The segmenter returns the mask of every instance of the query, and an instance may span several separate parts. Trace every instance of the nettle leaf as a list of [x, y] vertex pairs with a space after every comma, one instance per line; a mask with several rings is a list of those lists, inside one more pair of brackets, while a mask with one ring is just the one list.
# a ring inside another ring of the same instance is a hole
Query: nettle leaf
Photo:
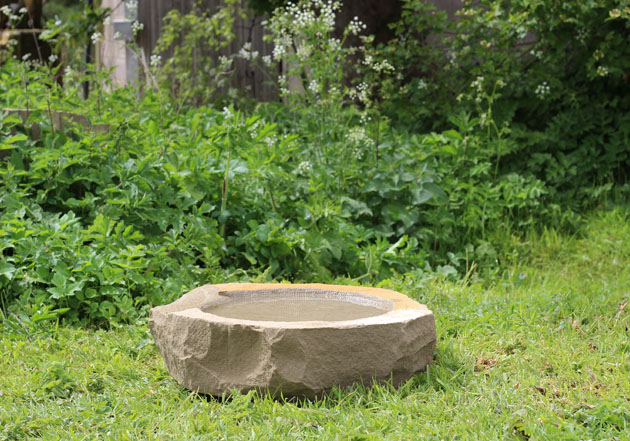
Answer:
[[99, 304], [99, 312], [102, 314], [103, 318], [108, 319], [112, 317], [116, 312], [116, 306], [111, 302], [107, 300], [103, 301]]
[[0, 276], [4, 276], [7, 280], [10, 280], [15, 272], [16, 272], [16, 267], [8, 263], [0, 263]]
[[373, 214], [372, 210], [368, 207], [366, 203], [344, 196], [340, 198], [340, 201], [345, 208], [349, 209], [349, 211], [359, 216], [365, 215], [372, 216]]
[[433, 193], [423, 188], [415, 188], [411, 190], [412, 196], [412, 201], [414, 205], [420, 205], [425, 203], [434, 197]]
[[53, 287], [47, 289], [53, 299], [59, 299], [65, 297], [66, 297], [67, 293], [65, 288], [61, 287]]
[[65, 289], [67, 281], [68, 280], [66, 275], [62, 275], [62, 274], [58, 272], [53, 275], [52, 282], [55, 286], [56, 287]]
[[24, 134], [17, 134], [8, 138], [3, 141], [6, 144], [13, 144], [13, 143], [27, 140], [29, 138]]
[[437, 184], [430, 182], [425, 182], [418, 188], [412, 189], [412, 200], [415, 205], [420, 205], [432, 200], [443, 202], [449, 200], [446, 194]]

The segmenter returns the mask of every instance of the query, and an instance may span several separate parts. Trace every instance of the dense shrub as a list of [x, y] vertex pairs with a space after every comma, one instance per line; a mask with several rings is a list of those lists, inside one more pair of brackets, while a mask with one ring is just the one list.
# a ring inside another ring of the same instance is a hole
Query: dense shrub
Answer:
[[[109, 320], [129, 321], [154, 304], [163, 303], [200, 284], [238, 279], [328, 281], [341, 276], [374, 283], [393, 274], [435, 272], [452, 277], [470, 270], [474, 263], [484, 271], [499, 266], [511, 235], [539, 226], [542, 221], [573, 221], [575, 209], [597, 200], [626, 179], [629, 145], [628, 98], [623, 94], [628, 50], [617, 36], [628, 36], [626, 9], [607, 10], [596, 2], [573, 10], [573, 19], [548, 2], [522, 3], [483, 2], [465, 8], [457, 23], [428, 11], [429, 5], [410, 0], [398, 25], [399, 41], [376, 48], [369, 37], [354, 39], [360, 46], [346, 46], [333, 36], [334, 16], [341, 4], [303, 1], [275, 11], [269, 22], [270, 35], [278, 44], [274, 62], [284, 62], [301, 89], [289, 91], [285, 78], [279, 86], [284, 102], [260, 104], [248, 109], [187, 106], [186, 99], [150, 82], [142, 89], [112, 89], [105, 73], [66, 68], [63, 88], [55, 79], [61, 68], [8, 60], [0, 69], [0, 107], [30, 109], [29, 121], [25, 125], [16, 115], [0, 114], [0, 208], [0, 310], [22, 307], [41, 319], [62, 315], [70, 321], [99, 324]], [[60, 130], [51, 121], [55, 109], [83, 114], [90, 123]], [[566, 39], [575, 29], [600, 24], [585, 34], [584, 47]], [[164, 60], [162, 73], [178, 76], [175, 60], [188, 54], [185, 47], [173, 60]], [[171, 15], [172, 33], [162, 41], [173, 42], [178, 26], [194, 18]], [[89, 100], [83, 100], [78, 88], [86, 79], [94, 85]], [[192, 34], [198, 38], [219, 28], [205, 29], [203, 16]], [[342, 35], [361, 34], [362, 24], [354, 19]], [[30, 124], [39, 124], [42, 139], [33, 140]], [[107, 133], [91, 130], [93, 124], [108, 124]], [[448, 40], [448, 58], [439, 42], [442, 35]], [[361, 68], [347, 73], [353, 59]], [[243, 49], [242, 54], [251, 61], [254, 53]], [[214, 82], [207, 91], [211, 97], [218, 85]], [[176, 88], [186, 87], [184, 75]], [[559, 17], [544, 21], [549, 12]], [[194, 80], [194, 91], [204, 83]]]
[[454, 21], [435, 11], [431, 5], [417, 0], [407, 0], [400, 22], [393, 25], [400, 38], [380, 50], [382, 54], [390, 58], [399, 72], [401, 81], [391, 89], [388, 112], [391, 117], [411, 128], [448, 128], [450, 116], [464, 109], [479, 117], [479, 129], [503, 141], [494, 158], [504, 173], [517, 173], [538, 178], [546, 183], [549, 200], [574, 208], [584, 203], [590, 203], [611, 187], [612, 182], [625, 182], [630, 161], [630, 98], [627, 93], [630, 70], [630, 8], [627, 2], [608, 0], [580, 2], [486, 0], [478, 2], [465, 2]]

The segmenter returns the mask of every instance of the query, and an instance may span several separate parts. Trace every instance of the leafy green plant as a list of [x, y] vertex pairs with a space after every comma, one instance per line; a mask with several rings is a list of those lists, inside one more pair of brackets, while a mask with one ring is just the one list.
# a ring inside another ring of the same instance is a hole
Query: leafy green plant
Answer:
[[[400, 116], [391, 115], [389, 106], [408, 95], [395, 87], [408, 87], [416, 80], [403, 64], [389, 70], [384, 63], [402, 56], [397, 50], [420, 51], [423, 46], [375, 47], [367, 37], [357, 49], [335, 40], [332, 27], [338, 3], [303, 2], [275, 12], [268, 25], [279, 42], [276, 61], [283, 61], [299, 84], [284, 102], [260, 104], [247, 112], [231, 104], [222, 109], [190, 106], [185, 96], [172, 97], [162, 89], [99, 88], [84, 101], [77, 87], [84, 80], [107, 85], [105, 71], [73, 69], [62, 86], [54, 80], [59, 68], [9, 59], [0, 69], [0, 106], [27, 110], [27, 122], [16, 115], [0, 115], [0, 205], [0, 309], [13, 328], [36, 327], [35, 323], [58, 320], [97, 325], [136, 321], [152, 305], [166, 302], [198, 284], [236, 279], [330, 281], [340, 277], [374, 283], [406, 273], [422, 277], [433, 271], [449, 279], [463, 274], [468, 281], [475, 267], [494, 274], [518, 252], [515, 236], [550, 223], [574, 226], [579, 218], [567, 208], [628, 190], [614, 182], [623, 178], [626, 145], [622, 145], [623, 126], [602, 139], [601, 128], [626, 116], [594, 115], [589, 126], [577, 117], [534, 130], [522, 122], [515, 106], [530, 106], [528, 94], [510, 104], [517, 87], [503, 74], [525, 75], [509, 68], [490, 74], [476, 65], [458, 72], [448, 71], [449, 84], [464, 84], [456, 111], [450, 110], [435, 132], [421, 133], [400, 122], [415, 113], [400, 105]], [[230, 38], [212, 16], [171, 16], [173, 27], [164, 42], [174, 43], [190, 19], [197, 27], [181, 57], [205, 31], [212, 32], [217, 44]], [[583, 168], [591, 175], [570, 180], [580, 171], [575, 162], [610, 140], [610, 154], [592, 160], [603, 167], [592, 187], [593, 169], [590, 163]], [[593, 137], [565, 151], [560, 138], [578, 119], [593, 130]], [[434, 24], [426, 38], [438, 31], [443, 16], [412, 17], [417, 4], [409, 1], [403, 23]], [[59, 110], [85, 118], [60, 127], [55, 119]], [[363, 66], [355, 84], [345, 70], [354, 56]], [[356, 20], [343, 31], [347, 37], [361, 29]], [[472, 23], [482, 24], [495, 19], [494, 15]], [[417, 91], [439, 92], [428, 86]]]
[[401, 21], [392, 25], [400, 37], [380, 51], [387, 53], [400, 74], [398, 92], [394, 86], [390, 106], [386, 108], [391, 118], [416, 130], [431, 127], [447, 129], [449, 117], [462, 110], [476, 113], [482, 130], [491, 130], [489, 141], [495, 144], [497, 151], [493, 164], [500, 172], [531, 175], [547, 184], [548, 197], [554, 203], [575, 209], [581, 204], [590, 204], [615, 182], [625, 182], [629, 155], [627, 147], [629, 101], [624, 92], [630, 67], [627, 40], [630, 30], [627, 2], [605, 0], [576, 4], [560, 3], [551, 1], [525, 2], [486, 1], [466, 2], [453, 21], [423, 2], [412, 0], [405, 2]]
[[218, 89], [228, 86], [231, 74], [232, 57], [222, 56], [217, 58], [217, 53], [228, 45], [234, 38], [234, 21], [237, 14], [244, 14], [236, 0], [224, 1], [215, 13], [211, 13], [203, 8], [199, 2], [195, 2], [191, 11], [185, 14], [174, 8], [165, 15], [161, 34], [157, 42], [151, 62], [158, 71], [159, 87], [185, 103], [196, 105], [209, 104], [216, 96]]

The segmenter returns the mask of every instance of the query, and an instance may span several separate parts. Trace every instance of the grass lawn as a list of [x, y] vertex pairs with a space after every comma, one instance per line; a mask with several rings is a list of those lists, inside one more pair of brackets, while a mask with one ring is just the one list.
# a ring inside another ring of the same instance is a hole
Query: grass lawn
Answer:
[[50, 327], [17, 332], [6, 326], [0, 340], [0, 439], [231, 439], [318, 439], [331, 440], [468, 439], [473, 440], [496, 439], [533, 440], [630, 439], [630, 306], [626, 305], [630, 294], [630, 217], [617, 210], [592, 215], [580, 235], [568, 237], [549, 231], [519, 243], [517, 263], [500, 278], [452, 283], [441, 280], [422, 282], [406, 276], [384, 283], [427, 304], [435, 312], [439, 340], [433, 365], [397, 390], [384, 386], [336, 390], [327, 398], [316, 402], [286, 402], [250, 395], [237, 395], [228, 401], [194, 395], [178, 386], [166, 371], [145, 323], [105, 331]]

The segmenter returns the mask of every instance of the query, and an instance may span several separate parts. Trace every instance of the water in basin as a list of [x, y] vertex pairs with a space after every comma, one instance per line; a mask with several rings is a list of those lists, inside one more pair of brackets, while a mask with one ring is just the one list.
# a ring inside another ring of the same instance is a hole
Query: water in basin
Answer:
[[272, 299], [260, 299], [245, 301], [232, 301], [209, 306], [203, 309], [206, 312], [223, 317], [248, 320], [265, 321], [277, 321], [290, 322], [297, 321], [339, 321], [360, 319], [383, 314], [388, 311], [378, 307], [339, 300], [306, 298], [296, 299], [274, 298]]

